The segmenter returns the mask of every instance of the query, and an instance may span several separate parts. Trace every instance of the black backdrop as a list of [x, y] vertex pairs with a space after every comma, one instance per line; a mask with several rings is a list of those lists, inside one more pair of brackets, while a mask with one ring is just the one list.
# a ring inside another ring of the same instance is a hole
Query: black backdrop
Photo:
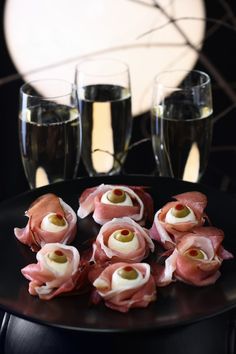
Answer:
[[[18, 115], [18, 94], [22, 81], [17, 80], [10, 83], [0, 86], [0, 200], [3, 200], [28, 189], [28, 185], [25, 178], [21, 162], [18, 143], [17, 119]], [[213, 146], [208, 168], [202, 182], [232, 193], [236, 193], [236, 152], [232, 149], [225, 150], [225, 146], [235, 145], [236, 137], [235, 108], [216, 123], [214, 127]], [[215, 23], [209, 22], [207, 25], [207, 30], [213, 31], [204, 43], [203, 51], [217, 68], [221, 74], [234, 89], [236, 74], [236, 31], [221, 26], [214, 30]], [[156, 168], [150, 142], [146, 142], [130, 150], [125, 166], [125, 172], [130, 173], [152, 174]], [[232, 17], [232, 12], [227, 14], [227, 9], [228, 5], [234, 12], [233, 4], [233, 0], [226, 1], [218, 0], [213, 1], [207, 0], [205, 2], [207, 14], [208, 18], [225, 19], [236, 29], [235, 21]], [[0, 5], [1, 16], [0, 37], [0, 78], [16, 73], [16, 70], [9, 56], [4, 38], [3, 25], [3, 13], [5, 1], [1, 0]], [[231, 105], [231, 101], [220, 87], [213, 77], [213, 86], [214, 116]], [[146, 114], [135, 118], [133, 132], [132, 143], [149, 136], [149, 113]], [[86, 172], [81, 162], [78, 174], [80, 176], [86, 175]], [[196, 68], [206, 70], [202, 64], [198, 61]], [[142, 160], [139, 155], [143, 156]]]

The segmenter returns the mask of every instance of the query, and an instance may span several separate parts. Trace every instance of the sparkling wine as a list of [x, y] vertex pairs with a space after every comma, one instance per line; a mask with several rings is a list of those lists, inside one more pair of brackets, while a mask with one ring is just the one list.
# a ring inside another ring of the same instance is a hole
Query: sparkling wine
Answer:
[[55, 104], [49, 102], [39, 106], [29, 107], [21, 112], [19, 122], [19, 135], [22, 160], [26, 175], [32, 189], [41, 185], [42, 179], [46, 179], [47, 183], [51, 183], [76, 177], [77, 170], [80, 156], [80, 143], [81, 139], [80, 134], [80, 121], [78, 118], [78, 112], [77, 108], [72, 108], [68, 106]]
[[188, 180], [195, 182], [199, 180], [205, 170], [208, 160], [212, 137], [212, 109], [205, 107], [199, 107], [187, 102], [175, 103], [168, 104], [168, 100], [165, 100], [166, 105], [163, 109], [161, 105], [153, 109], [152, 114], [152, 140], [155, 156], [162, 176], [171, 176], [179, 179]]
[[90, 175], [103, 174], [113, 174], [118, 173], [124, 161], [126, 156], [132, 129], [131, 102], [131, 96], [129, 90], [117, 85], [105, 85], [99, 84], [97, 85], [92, 85], [81, 88], [78, 93], [80, 111], [82, 120], [83, 136], [82, 157], [87, 170]]

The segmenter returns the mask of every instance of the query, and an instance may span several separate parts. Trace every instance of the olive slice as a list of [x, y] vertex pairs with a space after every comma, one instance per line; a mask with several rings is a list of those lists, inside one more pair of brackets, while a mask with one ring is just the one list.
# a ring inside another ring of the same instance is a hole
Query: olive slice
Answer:
[[126, 196], [125, 192], [121, 189], [116, 188], [116, 189], [111, 190], [107, 195], [107, 198], [110, 202], [115, 203], [120, 203], [125, 201], [126, 197]]
[[119, 230], [115, 233], [114, 238], [117, 240], [121, 242], [128, 242], [132, 241], [134, 237], [134, 233], [131, 231], [127, 229], [121, 229], [123, 230]]
[[172, 208], [171, 212], [174, 217], [181, 218], [185, 217], [190, 214], [190, 211], [188, 207], [182, 204], [177, 204], [176, 206]]
[[60, 250], [56, 250], [56, 251], [51, 252], [48, 254], [48, 258], [52, 261], [56, 262], [57, 263], [65, 263], [67, 262], [67, 258], [65, 254], [61, 251]]
[[55, 225], [58, 226], [65, 226], [66, 224], [66, 223], [62, 215], [58, 214], [53, 214], [48, 217], [50, 222]]
[[184, 255], [188, 256], [189, 257], [194, 259], [199, 260], [207, 259], [207, 257], [206, 253], [202, 250], [198, 248], [192, 248], [185, 251]]
[[121, 268], [118, 272], [118, 274], [121, 278], [129, 280], [134, 280], [138, 278], [138, 273], [136, 269], [130, 266], [125, 266], [127, 267]]

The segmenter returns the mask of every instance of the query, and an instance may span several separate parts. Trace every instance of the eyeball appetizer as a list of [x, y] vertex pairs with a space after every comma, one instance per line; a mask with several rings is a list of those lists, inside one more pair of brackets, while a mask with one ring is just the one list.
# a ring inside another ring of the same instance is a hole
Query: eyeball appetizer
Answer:
[[48, 300], [62, 293], [69, 292], [80, 286], [79, 279], [82, 273], [79, 268], [80, 260], [80, 255], [77, 249], [72, 246], [63, 245], [59, 243], [51, 243], [43, 246], [36, 256], [38, 263], [36, 264], [30, 264], [21, 270], [22, 274], [30, 281], [29, 286], [29, 292], [31, 295], [35, 295], [44, 300]]
[[165, 266], [162, 272], [159, 272], [157, 279], [157, 286], [165, 286], [176, 279], [197, 286], [204, 286], [215, 283], [220, 275], [219, 269], [223, 260], [233, 258], [232, 254], [223, 248], [222, 243], [224, 236], [223, 231], [214, 227], [196, 227], [191, 232], [184, 235], [176, 246], [173, 252], [165, 261]]
[[122, 267], [118, 269], [114, 272], [112, 276], [111, 289], [113, 290], [117, 290], [121, 289], [122, 290], [132, 288], [138, 286], [142, 284], [143, 278], [143, 277], [140, 271], [135, 268], [131, 265], [123, 267]]
[[135, 263], [129, 264], [122, 262], [110, 265], [106, 268], [102, 272], [93, 282], [93, 285], [100, 296], [105, 301], [105, 305], [112, 309], [122, 312], [128, 312], [130, 308], [141, 307], [147, 307], [151, 301], [155, 301], [156, 297], [156, 288], [154, 279], [151, 274], [149, 264], [145, 263]]
[[205, 223], [206, 215], [204, 211], [206, 207], [207, 203], [207, 199], [205, 195], [196, 191], [184, 193], [174, 196], [177, 201], [168, 203], [155, 213], [153, 225], [149, 231], [151, 237], [161, 243], [165, 249], [174, 247], [176, 243], [180, 240], [184, 233], [188, 232], [194, 228], [194, 227], [203, 225]]
[[43, 219], [40, 226], [42, 230], [52, 232], [58, 232], [64, 230], [68, 228], [68, 223], [64, 216], [60, 214], [56, 213], [48, 213]]
[[15, 235], [19, 241], [31, 247], [34, 252], [38, 250], [47, 243], [52, 243], [59, 242], [64, 244], [72, 242], [77, 232], [77, 218], [76, 214], [71, 207], [60, 198], [53, 194], [45, 194], [37, 199], [29, 208], [25, 214], [29, 219], [25, 228], [15, 228], [14, 231]]
[[116, 205], [129, 206], [133, 206], [133, 203], [131, 198], [128, 193], [127, 193], [123, 190], [119, 188], [115, 188], [111, 190], [110, 190], [103, 194], [101, 199], [101, 203], [105, 204]]
[[137, 236], [134, 232], [129, 229], [121, 229], [115, 231], [109, 236], [108, 243], [108, 247], [112, 250], [120, 252], [125, 254], [137, 250], [139, 246], [139, 242]]
[[93, 245], [93, 251], [92, 260], [96, 262], [104, 262], [108, 261], [115, 262], [119, 261], [134, 262], [139, 262], [146, 258], [149, 254], [149, 253], [154, 251], [154, 246], [153, 242], [145, 229], [129, 217], [122, 218], [115, 218], [102, 226], [96, 239]]
[[192, 209], [189, 207], [185, 205], [179, 203], [174, 206], [175, 207], [170, 208], [166, 214], [165, 221], [166, 223], [174, 225], [179, 223], [190, 222], [196, 222], [196, 217]]
[[150, 195], [144, 191], [144, 187], [132, 186], [117, 186], [102, 184], [96, 187], [86, 189], [79, 198], [79, 208], [77, 213], [80, 218], [84, 218], [93, 212], [93, 218], [97, 224], [103, 225], [114, 218], [119, 218], [127, 216], [131, 218], [143, 226], [147, 220], [152, 221], [153, 215], [153, 201]]
[[[205, 210], [207, 203], [206, 195], [196, 191], [184, 193], [175, 196], [176, 201], [170, 202], [157, 211], [153, 220], [153, 200], [143, 187], [133, 186], [107, 185], [102, 184], [96, 187], [85, 189], [79, 200], [78, 217], [84, 218], [91, 214], [95, 222], [102, 225], [95, 240], [91, 240], [90, 247], [82, 247], [81, 255], [75, 247], [66, 245], [73, 240], [77, 232], [77, 216], [73, 209], [60, 198], [54, 194], [45, 194], [34, 201], [25, 214], [28, 218], [27, 225], [22, 229], [15, 227], [14, 232], [19, 241], [31, 247], [32, 251], [38, 251], [36, 255], [37, 263], [28, 265], [20, 270], [25, 278], [29, 280], [28, 290], [30, 294], [44, 300], [48, 300], [65, 293], [92, 290], [90, 303], [96, 304], [103, 299], [106, 306], [114, 310], [125, 313], [134, 308], [145, 308], [152, 302], [156, 300], [156, 287], [163, 287], [177, 280], [196, 286], [204, 286], [215, 283], [220, 275], [220, 266], [224, 260], [233, 258], [232, 254], [223, 248], [222, 244], [224, 237], [223, 231], [212, 226], [203, 226], [207, 217]], [[148, 220], [154, 222], [149, 230], [143, 226]], [[149, 257], [156, 247], [157, 253], [155, 257]], [[164, 247], [165, 249], [160, 261], [160, 250]], [[97, 231], [98, 226], [92, 221]]]

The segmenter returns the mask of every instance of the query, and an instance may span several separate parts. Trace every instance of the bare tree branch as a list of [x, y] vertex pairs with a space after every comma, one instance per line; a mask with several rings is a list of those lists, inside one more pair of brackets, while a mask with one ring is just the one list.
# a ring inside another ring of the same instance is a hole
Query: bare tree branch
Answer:
[[227, 15], [230, 19], [233, 25], [236, 27], [236, 19], [234, 14], [232, 10], [227, 2], [223, 0], [219, 0], [219, 1], [221, 5], [224, 9], [225, 10]]
[[213, 23], [226, 28], [235, 32], [236, 32], [236, 28], [235, 27], [230, 25], [225, 22], [221, 21], [223, 20], [219, 20], [212, 18], [208, 18], [194, 17], [188, 16], [190, 17], [184, 17], [172, 18], [167, 22], [157, 27], [155, 27], [143, 33], [136, 38], [139, 39], [144, 37], [156, 31], [166, 27], [170, 25], [171, 24], [182, 21], [190, 20], [206, 22]]
[[178, 24], [176, 21], [176, 19], [169, 15], [166, 11], [159, 3], [154, 0], [153, 1], [153, 5], [149, 3], [144, 2], [140, 0], [127, 0], [145, 6], [154, 7], [158, 9], [175, 27], [185, 41], [188, 46], [192, 49], [199, 55], [199, 59], [201, 62], [218, 83], [230, 100], [234, 103], [236, 103], [236, 95], [234, 91], [231, 87], [226, 81], [219, 71], [213, 64], [205, 54], [201, 51], [191, 42], [186, 34]]
[[216, 116], [213, 119], [213, 123], [215, 123], [220, 119], [223, 117], [224, 117], [236, 107], [236, 103], [233, 104], [222, 111]]
[[86, 58], [107, 53], [113, 52], [121, 50], [131, 50], [139, 48], [152, 47], [181, 47], [185, 45], [184, 43], [174, 43], [168, 42], [166, 43], [152, 43], [150, 46], [150, 43], [140, 43], [130, 44], [106, 48], [93, 52], [82, 55], [81, 55], [56, 62], [51, 63], [51, 64], [36, 68], [23, 73], [17, 73], [0, 78], [0, 86], [4, 85], [23, 78], [29, 75], [35, 74], [50, 69], [75, 62]]

